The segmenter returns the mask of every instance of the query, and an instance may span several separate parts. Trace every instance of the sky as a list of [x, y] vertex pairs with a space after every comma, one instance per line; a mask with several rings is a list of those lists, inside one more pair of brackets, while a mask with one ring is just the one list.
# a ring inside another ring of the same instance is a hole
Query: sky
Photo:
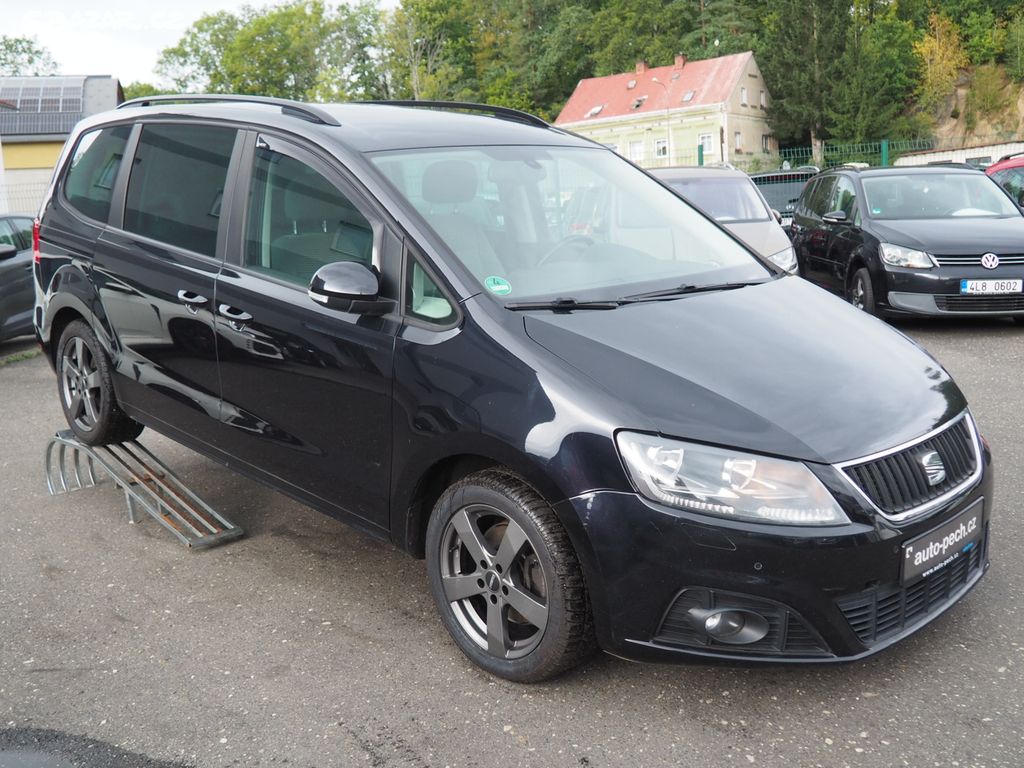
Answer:
[[[159, 79], [153, 70], [161, 50], [177, 43], [189, 26], [202, 15], [220, 10], [236, 11], [246, 4], [243, 0], [175, 0], [155, 4], [148, 0], [50, 0], [6, 3], [0, 34], [34, 37], [38, 43], [48, 49], [58, 65], [58, 75], [112, 75], [125, 84], [137, 81], [158, 83]], [[260, 6], [266, 4], [258, 0], [249, 4]]]

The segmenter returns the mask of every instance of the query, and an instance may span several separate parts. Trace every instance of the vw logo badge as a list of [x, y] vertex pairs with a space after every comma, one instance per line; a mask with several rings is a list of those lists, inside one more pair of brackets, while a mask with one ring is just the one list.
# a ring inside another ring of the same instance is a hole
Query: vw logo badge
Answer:
[[1000, 262], [999, 257], [993, 253], [985, 253], [981, 258], [981, 265], [988, 269], [994, 269], [998, 267]]
[[920, 462], [925, 471], [929, 485], [935, 486], [943, 482], [946, 478], [947, 473], [943, 462], [939, 454], [935, 451], [930, 451], [923, 454], [919, 457]]

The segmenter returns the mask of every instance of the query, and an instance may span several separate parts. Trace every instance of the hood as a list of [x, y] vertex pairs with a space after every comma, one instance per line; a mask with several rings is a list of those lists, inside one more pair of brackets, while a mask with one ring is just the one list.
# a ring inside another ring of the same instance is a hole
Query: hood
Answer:
[[938, 255], [968, 255], [992, 252], [999, 254], [1016, 254], [1024, 252], [1024, 217], [1015, 216], [1007, 218], [976, 218], [878, 221], [872, 220], [870, 226], [872, 232], [882, 241], [926, 251]]
[[723, 223], [728, 230], [745, 243], [753, 250], [764, 258], [769, 258], [793, 244], [782, 228], [775, 220], [755, 222], [727, 222]]
[[904, 335], [798, 277], [785, 277], [762, 285], [623, 306], [615, 310], [529, 313], [525, 318], [527, 335], [647, 418], [650, 424], [620, 424], [621, 428], [654, 429], [666, 435], [810, 461], [831, 463], [860, 457], [912, 440], [949, 419], [967, 407], [963, 395], [938, 363]]

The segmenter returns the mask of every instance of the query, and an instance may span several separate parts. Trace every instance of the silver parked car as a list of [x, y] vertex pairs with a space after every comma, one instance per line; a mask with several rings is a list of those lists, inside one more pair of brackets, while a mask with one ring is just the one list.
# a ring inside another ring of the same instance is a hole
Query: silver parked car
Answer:
[[702, 210], [744, 242], [754, 251], [783, 269], [795, 274], [797, 266], [795, 254], [788, 236], [781, 226], [779, 213], [771, 208], [758, 188], [747, 174], [739, 170], [711, 167], [678, 167], [672, 168], [651, 169], [650, 173], [667, 184], [689, 202]]

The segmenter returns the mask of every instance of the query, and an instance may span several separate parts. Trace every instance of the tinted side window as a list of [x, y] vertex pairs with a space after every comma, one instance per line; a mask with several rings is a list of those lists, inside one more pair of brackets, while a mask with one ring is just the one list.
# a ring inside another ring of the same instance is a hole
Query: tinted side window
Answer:
[[5, 220], [0, 220], [0, 244], [5, 245], [14, 245], [15, 247], [20, 249], [16, 236], [9, 222]]
[[222, 196], [236, 132], [229, 128], [195, 125], [146, 125], [143, 129], [128, 185], [124, 225], [126, 230], [211, 257], [215, 255], [216, 241]]
[[32, 236], [33, 220], [28, 218], [13, 218], [11, 223], [20, 242], [19, 249], [28, 249], [32, 247]]
[[104, 223], [108, 217], [113, 189], [117, 174], [132, 126], [123, 125], [96, 130], [83, 134], [74, 151], [64, 183], [65, 196], [70, 205], [84, 215]]
[[856, 200], [856, 190], [854, 184], [851, 179], [844, 176], [838, 179], [832, 196], [826, 212], [841, 210], [846, 214], [851, 219]]
[[427, 322], [438, 324], [448, 324], [454, 317], [454, 309], [444, 294], [415, 258], [409, 258], [406, 280], [406, 313]]
[[812, 214], [819, 218], [828, 212], [827, 209], [836, 180], [834, 176], [820, 178], [807, 201], [807, 206]]
[[245, 265], [300, 285], [307, 285], [317, 270], [325, 264], [343, 261], [359, 262], [369, 267], [373, 265], [373, 232], [370, 222], [336, 186], [313, 168], [295, 158], [266, 146], [262, 141], [256, 148], [246, 230]]
[[1024, 198], [1024, 168], [1011, 168], [994, 173], [992, 176], [1010, 195], [1016, 202], [1020, 203]]

